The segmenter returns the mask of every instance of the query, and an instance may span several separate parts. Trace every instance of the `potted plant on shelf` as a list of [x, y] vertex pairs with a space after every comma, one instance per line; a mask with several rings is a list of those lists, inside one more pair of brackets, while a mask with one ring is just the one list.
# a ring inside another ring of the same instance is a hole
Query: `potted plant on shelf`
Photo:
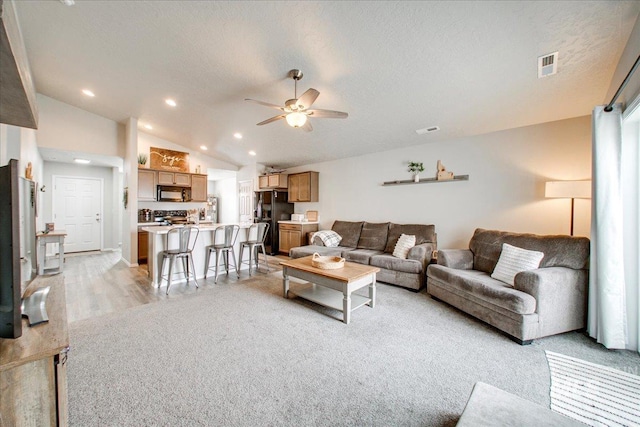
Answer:
[[414, 174], [414, 182], [420, 182], [419, 173], [424, 171], [425, 170], [422, 162], [409, 162], [408, 169], [408, 171]]
[[138, 157], [138, 161], [139, 167], [143, 167], [146, 165], [148, 158], [149, 157], [145, 154], [139, 154]]

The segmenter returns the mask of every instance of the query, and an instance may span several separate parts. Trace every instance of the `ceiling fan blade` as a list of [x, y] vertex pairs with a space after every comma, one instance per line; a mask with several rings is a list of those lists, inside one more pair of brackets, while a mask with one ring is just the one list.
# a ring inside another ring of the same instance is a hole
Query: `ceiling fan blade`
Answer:
[[320, 93], [316, 90], [311, 88], [306, 91], [297, 99], [296, 104], [299, 108], [299, 109], [304, 110], [309, 108], [315, 101]]
[[307, 110], [306, 113], [310, 116], [316, 118], [347, 118], [349, 113], [343, 112], [330, 110], [316, 109], [311, 110]]
[[311, 124], [310, 120], [307, 119], [307, 120], [304, 125], [300, 127], [300, 128], [306, 132], [310, 132], [314, 129], [313, 128]]
[[245, 101], [248, 101], [254, 103], [272, 108], [278, 109], [279, 110], [284, 111], [284, 108], [280, 106], [274, 104], [261, 101], [252, 99], [245, 99]]
[[279, 115], [270, 118], [259, 123], [256, 124], [259, 126], [271, 123], [281, 119], [285, 118], [286, 115]]

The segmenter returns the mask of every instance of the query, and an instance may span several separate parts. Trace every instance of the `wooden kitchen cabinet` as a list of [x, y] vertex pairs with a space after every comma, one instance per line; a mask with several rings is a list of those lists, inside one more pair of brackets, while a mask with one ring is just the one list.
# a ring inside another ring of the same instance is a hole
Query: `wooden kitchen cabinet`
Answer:
[[300, 223], [299, 224], [293, 223], [279, 223], [279, 252], [288, 255], [291, 248], [306, 245], [305, 238], [307, 233], [310, 232], [318, 231], [318, 224]]
[[310, 171], [294, 174], [290, 174], [288, 177], [288, 202], [317, 202], [319, 199], [319, 173], [317, 172]]
[[152, 170], [138, 169], [138, 200], [145, 201], [155, 201], [157, 196], [156, 195], [156, 172]]
[[139, 229], [138, 234], [138, 264], [147, 264], [148, 260], [148, 237], [149, 233], [147, 231], [143, 231]]
[[263, 175], [259, 176], [259, 189], [283, 188], [287, 188], [287, 174], [270, 174], [268, 175]]
[[24, 295], [30, 295], [33, 291], [46, 286], [51, 286], [46, 301], [46, 307], [49, 318], [49, 322], [29, 328], [27, 320], [23, 319], [22, 336], [16, 339], [0, 339], [0, 425], [13, 426], [66, 426], [68, 422], [66, 362], [69, 343], [66, 309], [65, 286], [62, 274], [53, 276], [37, 276], [27, 289]]
[[191, 201], [196, 202], [207, 202], [207, 175], [191, 175]]
[[174, 186], [189, 187], [191, 186], [191, 174], [185, 173], [170, 172], [162, 171], [157, 171], [157, 184], [160, 185]]

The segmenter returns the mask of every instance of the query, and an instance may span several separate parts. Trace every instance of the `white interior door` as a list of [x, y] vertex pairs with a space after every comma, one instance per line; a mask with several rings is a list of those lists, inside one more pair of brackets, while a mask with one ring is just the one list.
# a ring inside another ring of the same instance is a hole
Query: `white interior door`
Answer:
[[67, 234], [64, 243], [65, 252], [74, 252], [100, 250], [102, 233], [102, 179], [67, 177], [59, 177], [53, 176], [54, 185], [53, 200], [53, 216], [56, 229], [65, 230]]
[[253, 221], [253, 202], [252, 198], [253, 194], [252, 187], [252, 180], [246, 181], [239, 181], [239, 206], [240, 222], [249, 222]]

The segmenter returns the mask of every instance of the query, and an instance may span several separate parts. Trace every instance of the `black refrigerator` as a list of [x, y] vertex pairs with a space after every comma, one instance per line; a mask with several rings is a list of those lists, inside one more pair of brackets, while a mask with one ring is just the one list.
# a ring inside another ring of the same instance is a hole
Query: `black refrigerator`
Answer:
[[294, 213], [294, 204], [288, 202], [288, 194], [287, 190], [267, 190], [255, 192], [254, 222], [265, 222], [269, 223], [269, 230], [265, 240], [265, 249], [268, 255], [274, 255], [278, 254], [279, 246], [279, 239], [278, 220], [291, 220], [291, 214]]

